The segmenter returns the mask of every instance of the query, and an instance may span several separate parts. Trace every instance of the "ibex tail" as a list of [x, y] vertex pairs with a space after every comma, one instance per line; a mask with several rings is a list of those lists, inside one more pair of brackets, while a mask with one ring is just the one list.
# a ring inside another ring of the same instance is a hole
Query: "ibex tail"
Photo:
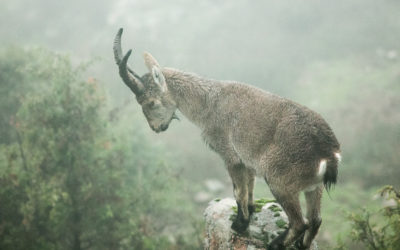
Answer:
[[[326, 189], [328, 191], [331, 189], [332, 185], [335, 185], [337, 181], [338, 167], [338, 165], [339, 161], [340, 163], [341, 157], [340, 153], [335, 153], [332, 157], [327, 160], [322, 160], [320, 164], [320, 168], [325, 168], [326, 170], [323, 177], [323, 182]], [[322, 165], [326, 166], [322, 167]]]

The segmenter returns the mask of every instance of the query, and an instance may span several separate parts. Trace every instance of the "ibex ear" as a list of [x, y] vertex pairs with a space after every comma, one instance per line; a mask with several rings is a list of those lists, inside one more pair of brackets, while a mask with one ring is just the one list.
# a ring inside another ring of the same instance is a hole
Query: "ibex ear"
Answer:
[[157, 61], [150, 53], [146, 52], [144, 52], [144, 60], [147, 67], [150, 72], [152, 71], [153, 66], [156, 66], [160, 68], [160, 66]]
[[144, 54], [144, 60], [146, 65], [148, 69], [151, 73], [155, 82], [160, 86], [162, 92], [166, 91], [167, 90], [166, 81], [164, 76], [162, 73], [161, 68], [156, 60], [150, 53], [146, 52]]

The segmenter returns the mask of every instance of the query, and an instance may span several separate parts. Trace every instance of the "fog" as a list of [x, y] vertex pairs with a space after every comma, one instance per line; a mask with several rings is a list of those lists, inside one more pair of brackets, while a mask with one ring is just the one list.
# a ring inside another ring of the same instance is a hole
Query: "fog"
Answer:
[[[128, 64], [137, 72], [143, 74], [147, 72], [143, 59], [143, 51], [151, 52], [162, 66], [175, 68], [209, 78], [243, 82], [296, 101], [320, 113], [331, 126], [341, 144], [343, 160], [339, 168], [339, 182], [336, 189], [331, 192], [331, 199], [325, 194], [322, 210], [323, 223], [317, 239], [324, 250], [337, 246], [340, 236], [347, 247], [365, 249], [363, 245], [345, 238], [352, 227], [345, 214], [359, 211], [364, 206], [372, 209], [381, 207], [381, 200], [374, 198], [377, 190], [384, 185], [400, 186], [400, 60], [400, 3], [394, 0], [378, 1], [373, 0], [305, 1], [189, 1], [133, 0], [99, 1], [3, 0], [0, 5], [1, 68], [1, 112], [5, 125], [14, 116], [19, 117], [32, 111], [19, 111], [13, 101], [5, 101], [7, 97], [11, 98], [11, 68], [22, 70], [27, 67], [18, 68], [18, 63], [30, 63], [30, 51], [42, 48], [70, 60], [73, 67], [89, 64], [80, 77], [84, 81], [94, 78], [106, 100], [101, 108], [103, 113], [118, 112], [117, 124], [105, 120], [105, 131], [128, 145], [135, 143], [131, 148], [120, 146], [134, 157], [149, 159], [166, 172], [166, 184], [175, 176], [173, 188], [166, 190], [150, 183], [138, 199], [163, 196], [168, 201], [171, 194], [181, 202], [184, 210], [174, 209], [172, 197], [162, 214], [184, 211], [189, 215], [180, 221], [166, 219], [148, 209], [158, 203], [143, 203], [135, 216], [150, 218], [134, 225], [150, 224], [148, 232], [139, 225], [132, 234], [138, 237], [127, 241], [127, 236], [122, 236], [115, 242], [128, 242], [114, 249], [132, 248], [155, 249], [177, 249], [202, 248], [198, 239], [202, 237], [202, 212], [212, 198], [233, 196], [231, 182], [222, 160], [205, 145], [201, 138], [201, 131], [180, 114], [181, 121], [173, 121], [166, 133], [156, 134], [150, 129], [133, 94], [121, 81], [112, 51], [113, 39], [119, 28], [124, 28], [122, 42], [123, 50], [134, 49]], [[6, 183], [11, 166], [7, 164], [7, 153], [18, 144], [17, 139], [1, 142], [2, 159], [1, 182]], [[27, 72], [22, 78], [26, 87], [22, 100], [39, 95], [35, 88], [46, 89], [46, 78], [31, 81]], [[264, 180], [258, 179], [256, 189], [256, 197], [271, 196]], [[5, 246], [12, 229], [3, 230], [0, 225], [0, 246]], [[43, 70], [57, 70], [56, 64], [46, 63], [42, 54], [34, 58], [43, 61]], [[131, 174], [142, 178], [144, 182], [149, 181], [146, 170], [131, 170]], [[28, 200], [35, 199], [30, 196], [16, 205], [23, 215]], [[43, 249], [71, 249], [69, 242], [65, 245], [47, 245]], [[2, 183], [2, 195], [7, 197], [8, 187]], [[2, 137], [14, 132], [2, 128]], [[26, 215], [14, 219], [17, 227]], [[147, 160], [139, 160], [140, 166], [146, 169]], [[191, 235], [181, 233], [190, 227]], [[0, 216], [2, 223], [8, 223], [5, 216]], [[50, 237], [42, 242], [58, 241]], [[3, 65], [16, 60], [9, 68]], [[144, 237], [155, 244], [144, 243]], [[344, 214], [335, 214], [341, 208]], [[81, 248], [97, 249], [86, 245]], [[22, 51], [9, 54], [9, 50]], [[180, 244], [178, 234], [184, 238]], [[136, 169], [136, 162], [129, 167]], [[35, 249], [41, 248], [36, 242]], [[159, 240], [165, 236], [167, 241]]]

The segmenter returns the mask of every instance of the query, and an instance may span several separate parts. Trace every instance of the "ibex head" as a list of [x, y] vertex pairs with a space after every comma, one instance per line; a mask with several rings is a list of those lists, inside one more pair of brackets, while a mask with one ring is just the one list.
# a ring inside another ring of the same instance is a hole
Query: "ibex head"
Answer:
[[128, 59], [131, 53], [130, 49], [123, 57], [121, 45], [121, 36], [123, 31], [121, 27], [116, 36], [114, 42], [114, 55], [116, 62], [119, 67], [119, 73], [124, 82], [132, 91], [136, 96], [138, 103], [142, 106], [142, 110], [146, 118], [151, 129], [158, 133], [167, 130], [168, 127], [172, 119], [178, 119], [175, 113], [177, 106], [175, 102], [172, 98], [168, 90], [165, 77], [162, 72], [161, 68], [156, 60], [148, 53], [144, 53], [144, 60], [149, 72], [141, 77], [132, 70], [127, 64]]

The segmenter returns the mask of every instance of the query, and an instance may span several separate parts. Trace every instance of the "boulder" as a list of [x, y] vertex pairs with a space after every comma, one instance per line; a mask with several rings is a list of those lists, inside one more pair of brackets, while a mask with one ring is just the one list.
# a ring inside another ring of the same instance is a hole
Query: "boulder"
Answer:
[[[231, 225], [237, 214], [237, 208], [236, 201], [231, 198], [226, 198], [222, 199], [216, 199], [210, 202], [204, 213], [206, 225], [205, 226], [206, 233], [205, 238], [205, 249], [216, 250], [216, 249], [251, 250], [265, 249], [270, 242], [287, 228], [288, 224], [288, 220], [280, 205], [273, 200], [261, 199], [255, 201], [256, 211], [252, 214], [247, 232], [243, 234], [239, 234], [231, 229]], [[310, 250], [317, 250], [317, 245], [314, 240]], [[290, 249], [297, 249], [293, 247]]]

